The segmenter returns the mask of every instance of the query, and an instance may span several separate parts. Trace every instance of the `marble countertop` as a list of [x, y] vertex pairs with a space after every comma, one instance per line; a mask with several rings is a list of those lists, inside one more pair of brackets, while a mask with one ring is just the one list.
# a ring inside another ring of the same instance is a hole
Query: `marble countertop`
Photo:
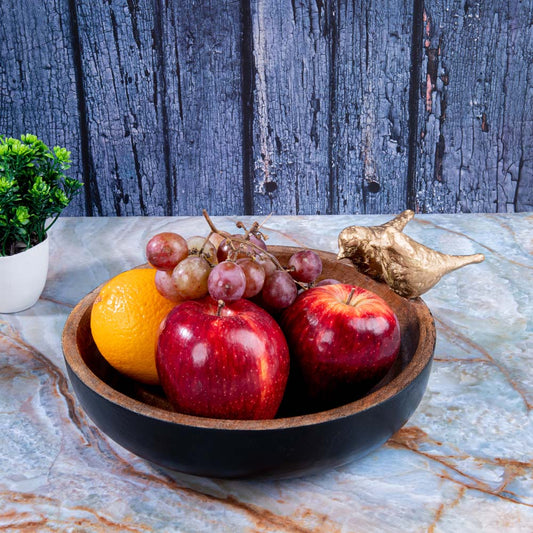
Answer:
[[[16, 314], [0, 314], [0, 529], [11, 531], [61, 531], [300, 532], [533, 531], [533, 334], [533, 214], [514, 214], [510, 215], [418, 215], [404, 230], [412, 237], [443, 252], [461, 254], [483, 252], [487, 260], [449, 274], [423, 297], [435, 318], [438, 333], [435, 359], [425, 396], [411, 420], [380, 449], [356, 462], [306, 477], [279, 481], [248, 481], [207, 479], [166, 471], [126, 451], [103, 434], [81, 409], [67, 379], [61, 346], [62, 328], [74, 305], [89, 291], [115, 274], [144, 262], [144, 245], [150, 236], [165, 229], [189, 236], [207, 233], [207, 226], [200, 217], [156, 218], [61, 218], [50, 232], [50, 266], [44, 294], [33, 308]], [[347, 226], [382, 224], [389, 216], [273, 216], [264, 225], [272, 244], [295, 244], [336, 252], [338, 231]], [[237, 217], [212, 217], [221, 229], [232, 231]]]

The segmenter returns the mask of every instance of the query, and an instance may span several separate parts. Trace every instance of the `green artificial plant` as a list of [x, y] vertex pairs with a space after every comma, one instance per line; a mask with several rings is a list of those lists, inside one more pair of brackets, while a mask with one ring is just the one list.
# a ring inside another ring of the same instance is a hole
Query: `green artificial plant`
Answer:
[[70, 152], [64, 148], [55, 146], [52, 150], [34, 135], [26, 134], [17, 139], [0, 136], [0, 256], [12, 255], [38, 244], [46, 239], [47, 232], [71, 200], [80, 190], [83, 184], [75, 179], [67, 177], [64, 172], [70, 168]]

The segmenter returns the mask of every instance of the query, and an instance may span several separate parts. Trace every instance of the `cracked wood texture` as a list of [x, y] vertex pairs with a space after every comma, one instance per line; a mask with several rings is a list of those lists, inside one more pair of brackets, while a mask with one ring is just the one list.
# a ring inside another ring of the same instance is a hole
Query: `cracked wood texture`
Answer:
[[198, 215], [203, 207], [213, 214], [299, 214], [396, 213], [408, 207], [419, 212], [489, 212], [530, 211], [533, 207], [533, 123], [529, 111], [533, 106], [533, 7], [531, 2], [497, 0], [489, 5], [473, 0], [403, 0], [397, 3], [332, 0], [241, 0], [230, 2], [143, 0], [54, 0], [47, 2], [3, 0], [0, 5], [0, 133], [13, 136], [33, 131], [49, 144], [67, 146], [73, 154], [72, 174], [85, 183], [84, 191], [65, 212], [72, 215]]
[[423, 14], [423, 54], [420, 83], [419, 134], [416, 209], [422, 212], [491, 212], [528, 211], [533, 208], [533, 121], [531, 115], [533, 104], [533, 4], [528, 2], [496, 0], [492, 2], [447, 0], [433, 3], [426, 2]]

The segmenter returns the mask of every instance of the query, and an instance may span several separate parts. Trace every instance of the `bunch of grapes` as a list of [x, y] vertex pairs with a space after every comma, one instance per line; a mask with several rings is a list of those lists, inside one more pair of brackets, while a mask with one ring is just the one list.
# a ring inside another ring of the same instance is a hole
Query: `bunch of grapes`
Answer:
[[[286, 267], [282, 266], [274, 255], [269, 252], [262, 233], [258, 231], [258, 226], [255, 222], [251, 229], [243, 234], [221, 234], [208, 219], [212, 230], [208, 237], [195, 236], [187, 239], [176, 233], [164, 232], [157, 234], [150, 239], [146, 247], [146, 257], [150, 264], [157, 269], [155, 280], [157, 290], [165, 297], [176, 302], [204, 297], [208, 294], [217, 301], [230, 302], [243, 298], [249, 298], [274, 311], [282, 310], [293, 303], [299, 291], [313, 285], [322, 271], [322, 262], [318, 254], [311, 250], [301, 250], [291, 256]], [[333, 280], [324, 280], [318, 284], [336, 282]]]

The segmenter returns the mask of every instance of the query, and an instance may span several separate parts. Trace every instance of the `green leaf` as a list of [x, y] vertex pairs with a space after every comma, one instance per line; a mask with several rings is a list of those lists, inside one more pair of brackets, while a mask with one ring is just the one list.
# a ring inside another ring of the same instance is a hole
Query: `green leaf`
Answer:
[[9, 193], [16, 192], [18, 189], [14, 179], [8, 177], [4, 175], [5, 176], [0, 176], [0, 195], [3, 195]]
[[53, 149], [55, 156], [60, 162], [65, 163], [70, 163], [70, 160], [71, 152], [65, 149], [58, 146], [55, 146]]
[[62, 208], [66, 207], [69, 203], [69, 199], [63, 190], [59, 188], [54, 188], [52, 192], [52, 195], [54, 199], [56, 204], [57, 204]]
[[37, 136], [33, 134], [23, 134], [21, 137], [22, 142], [30, 144], [37, 142], [38, 140]]
[[50, 191], [50, 187], [44, 180], [42, 176], [37, 176], [33, 185], [30, 190], [30, 194], [35, 197], [44, 197], [49, 195]]
[[16, 210], [15, 216], [20, 225], [25, 225], [29, 223], [30, 219], [29, 211], [28, 211], [27, 207], [23, 206], [19, 206]]

